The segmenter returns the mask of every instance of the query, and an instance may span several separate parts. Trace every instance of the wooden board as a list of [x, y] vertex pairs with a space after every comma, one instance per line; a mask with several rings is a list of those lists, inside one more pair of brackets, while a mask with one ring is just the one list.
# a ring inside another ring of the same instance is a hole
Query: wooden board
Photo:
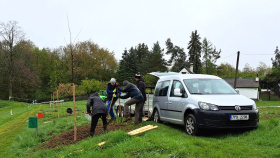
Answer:
[[[143, 127], [142, 127], [129, 132], [128, 133], [128, 134], [133, 136], [147, 131], [157, 128], [159, 126], [148, 125]], [[100, 146], [100, 147], [106, 143], [106, 141], [102, 142], [97, 145]]]

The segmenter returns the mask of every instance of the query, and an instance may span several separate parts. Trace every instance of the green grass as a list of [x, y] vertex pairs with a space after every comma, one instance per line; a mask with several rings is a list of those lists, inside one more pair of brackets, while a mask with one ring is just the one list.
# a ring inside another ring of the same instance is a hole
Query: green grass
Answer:
[[[152, 122], [145, 122], [137, 126], [138, 127], [150, 124], [159, 126], [158, 128], [132, 137], [122, 130], [114, 131], [81, 141], [75, 144], [66, 146], [60, 146], [53, 149], [41, 149], [40, 146], [54, 135], [57, 135], [66, 130], [73, 129], [73, 116], [67, 117], [57, 119], [57, 109], [49, 108], [48, 104], [41, 107], [47, 113], [45, 118], [39, 120], [39, 135], [35, 138], [35, 129], [29, 129], [26, 122], [20, 122], [24, 125], [13, 135], [13, 141], [6, 145], [9, 147], [5, 149], [5, 153], [0, 154], [0, 157], [66, 157], [127, 157], [214, 157], [280, 157], [280, 141], [279, 137], [280, 127], [280, 122], [279, 118], [264, 116], [271, 115], [280, 115], [280, 108], [260, 108], [260, 125], [258, 129], [248, 131], [233, 131], [229, 130], [225, 131], [206, 131], [203, 136], [187, 136], [182, 127], [165, 123], [159, 124]], [[60, 106], [60, 116], [67, 115], [66, 109], [74, 106], [70, 101]], [[80, 117], [76, 118], [79, 126], [91, 123], [84, 118], [83, 114], [79, 113]], [[277, 106], [280, 102], [257, 102], [257, 106]], [[85, 111], [85, 107], [86, 101], [78, 101], [76, 104], [79, 110]], [[98, 142], [107, 141], [103, 148], [98, 147]], [[32, 109], [21, 113], [26, 114], [31, 113]], [[15, 123], [20, 120], [15, 119], [11, 122]], [[34, 108], [33, 111], [35, 111], [39, 108]], [[48, 120], [51, 122], [42, 123]], [[3, 108], [0, 108], [1, 113]], [[1, 131], [4, 132], [1, 127]]]
[[270, 106], [280, 106], [280, 101], [256, 101], [256, 103], [257, 107]]

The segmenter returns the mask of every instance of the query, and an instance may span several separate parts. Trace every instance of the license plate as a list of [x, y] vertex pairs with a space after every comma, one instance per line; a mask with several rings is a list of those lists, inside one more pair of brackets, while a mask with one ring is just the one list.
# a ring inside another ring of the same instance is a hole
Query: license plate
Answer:
[[249, 120], [249, 115], [230, 115], [230, 120]]

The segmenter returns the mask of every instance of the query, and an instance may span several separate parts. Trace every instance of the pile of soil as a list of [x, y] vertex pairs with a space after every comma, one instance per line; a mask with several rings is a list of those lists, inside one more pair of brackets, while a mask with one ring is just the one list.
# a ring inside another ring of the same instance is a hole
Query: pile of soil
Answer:
[[[84, 125], [86, 126], [81, 126], [77, 128], [77, 140], [75, 143], [74, 138], [74, 129], [61, 133], [60, 135], [54, 136], [48, 141], [43, 145], [39, 148], [54, 148], [61, 145], [67, 145], [74, 144], [89, 137], [89, 133], [91, 125]], [[124, 124], [111, 124], [107, 126], [107, 131], [114, 131], [119, 129], [123, 129], [127, 126]], [[98, 124], [96, 127], [95, 132], [95, 136], [105, 133], [103, 131], [103, 126], [102, 124]]]

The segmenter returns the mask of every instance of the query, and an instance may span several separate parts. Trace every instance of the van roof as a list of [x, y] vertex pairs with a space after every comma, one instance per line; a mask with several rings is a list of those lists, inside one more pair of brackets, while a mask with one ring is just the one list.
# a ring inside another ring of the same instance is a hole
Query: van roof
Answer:
[[173, 79], [182, 79], [180, 80], [187, 79], [220, 79], [222, 78], [213, 75], [199, 74], [179, 74], [175, 75], [165, 76], [160, 76], [160, 80]]

